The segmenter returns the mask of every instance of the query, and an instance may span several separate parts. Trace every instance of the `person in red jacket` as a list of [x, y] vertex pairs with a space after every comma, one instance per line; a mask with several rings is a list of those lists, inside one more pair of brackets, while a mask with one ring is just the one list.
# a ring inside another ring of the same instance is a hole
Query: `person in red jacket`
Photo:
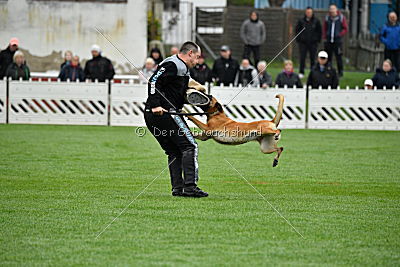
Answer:
[[344, 15], [340, 12], [335, 4], [331, 4], [329, 8], [329, 13], [326, 17], [324, 23], [323, 32], [323, 36], [325, 40], [325, 50], [328, 54], [328, 58], [331, 63], [334, 53], [336, 58], [337, 63], [338, 73], [340, 77], [343, 76], [343, 63], [342, 58], [343, 50], [342, 45], [343, 47], [343, 38], [348, 31], [347, 21]]

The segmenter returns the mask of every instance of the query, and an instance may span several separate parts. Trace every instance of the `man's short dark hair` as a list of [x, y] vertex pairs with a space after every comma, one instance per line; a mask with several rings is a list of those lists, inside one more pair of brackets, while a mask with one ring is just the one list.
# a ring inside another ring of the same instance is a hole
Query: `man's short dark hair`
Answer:
[[199, 46], [195, 43], [191, 41], [188, 41], [186, 42], [182, 45], [180, 49], [180, 53], [185, 54], [187, 54], [190, 50], [194, 52], [195, 53], [197, 53], [199, 50]]
[[312, 10], [314, 9], [310, 6], [307, 6], [306, 9], [307, 10], [311, 9]]

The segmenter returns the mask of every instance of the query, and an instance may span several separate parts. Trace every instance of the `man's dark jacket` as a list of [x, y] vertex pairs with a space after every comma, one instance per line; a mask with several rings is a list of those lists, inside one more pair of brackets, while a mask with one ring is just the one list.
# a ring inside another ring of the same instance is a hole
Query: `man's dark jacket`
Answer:
[[296, 27], [296, 35], [300, 33], [303, 30], [303, 32], [296, 38], [297, 42], [307, 44], [318, 43], [321, 41], [322, 35], [322, 27], [320, 22], [314, 15], [309, 19], [308, 20], [306, 16], [298, 20]]
[[337, 88], [339, 81], [336, 70], [334, 69], [330, 63], [327, 63], [323, 71], [321, 71], [320, 67], [321, 66], [317, 63], [312, 69], [308, 77], [307, 86], [312, 86], [312, 88], [319, 88], [320, 85], [323, 89], [327, 89], [329, 85], [332, 88]]
[[237, 72], [239, 69], [239, 62], [231, 57], [227, 59], [221, 57], [215, 61], [213, 66], [212, 73], [213, 77], [217, 80], [218, 85], [222, 84], [226, 85], [233, 84], [235, 80]]
[[13, 57], [16, 51], [12, 52], [10, 49], [10, 46], [8, 46], [8, 47], [0, 52], [0, 79], [4, 79], [2, 78], [7, 75], [6, 74], [7, 69], [12, 62], [13, 64]]
[[115, 72], [112, 64], [110, 60], [105, 57], [100, 56], [95, 57], [87, 62], [85, 66], [84, 72], [86, 79], [90, 79], [93, 81], [97, 80], [96, 79], [100, 82], [105, 82], [106, 79], [111, 80], [114, 76]]

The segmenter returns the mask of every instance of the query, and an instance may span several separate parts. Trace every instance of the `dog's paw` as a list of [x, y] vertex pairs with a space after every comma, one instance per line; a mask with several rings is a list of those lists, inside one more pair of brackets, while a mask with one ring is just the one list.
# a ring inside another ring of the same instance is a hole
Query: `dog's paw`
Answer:
[[278, 164], [278, 160], [276, 159], [274, 159], [273, 163], [273, 167], [276, 167]]

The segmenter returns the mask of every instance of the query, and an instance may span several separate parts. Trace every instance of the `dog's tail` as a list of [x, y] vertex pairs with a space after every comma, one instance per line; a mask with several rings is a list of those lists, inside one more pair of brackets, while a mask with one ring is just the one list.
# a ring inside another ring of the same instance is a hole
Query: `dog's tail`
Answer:
[[275, 123], [275, 124], [277, 128], [279, 124], [282, 117], [283, 111], [284, 100], [284, 96], [282, 94], [278, 94], [277, 96], [276, 94], [276, 98], [279, 98], [279, 102], [277, 111], [275, 115], [275, 116], [272, 121]]

